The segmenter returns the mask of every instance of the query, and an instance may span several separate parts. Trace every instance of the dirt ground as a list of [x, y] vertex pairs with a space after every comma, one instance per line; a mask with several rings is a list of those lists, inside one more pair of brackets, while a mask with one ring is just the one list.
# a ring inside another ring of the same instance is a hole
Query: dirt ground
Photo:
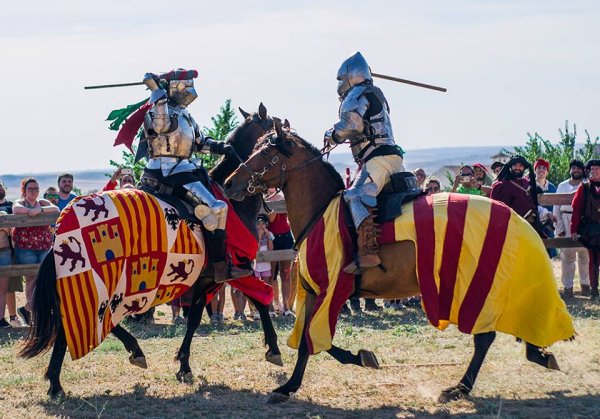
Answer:
[[579, 295], [567, 302], [578, 333], [576, 341], [556, 343], [552, 349], [563, 371], [549, 371], [526, 361], [523, 346], [507, 335], [499, 335], [489, 353], [470, 398], [445, 404], [437, 402], [441, 390], [457, 383], [464, 373], [472, 352], [472, 338], [451, 328], [442, 333], [429, 326], [420, 307], [342, 318], [338, 324], [335, 342], [338, 346], [355, 351], [363, 347], [375, 351], [383, 367], [380, 371], [339, 364], [325, 353], [310, 358], [303, 386], [292, 399], [282, 405], [266, 405], [268, 393], [290, 377], [296, 354], [284, 344], [293, 321], [277, 317], [275, 324], [285, 365], [281, 368], [265, 362], [259, 322], [231, 320], [232, 310], [229, 304], [225, 313], [231, 318], [221, 325], [211, 325], [205, 318], [193, 341], [191, 365], [195, 378], [193, 384], [181, 384], [174, 378], [179, 365], [173, 359], [184, 334], [184, 326], [170, 325], [170, 307], [158, 306], [154, 325], [126, 325], [139, 340], [148, 358], [149, 369], [143, 370], [128, 364], [128, 354], [119, 341], [110, 337], [98, 348], [83, 359], [73, 362], [66, 357], [61, 379], [68, 396], [56, 401], [49, 400], [45, 394], [49, 384], [42, 378], [49, 361], [49, 353], [27, 362], [14, 356], [27, 329], [0, 330], [0, 417], [21, 418], [56, 416], [67, 417], [218, 417], [286, 418], [291, 417], [326, 418], [337, 417], [376, 418], [430, 416], [451, 417], [600, 417], [600, 306]]

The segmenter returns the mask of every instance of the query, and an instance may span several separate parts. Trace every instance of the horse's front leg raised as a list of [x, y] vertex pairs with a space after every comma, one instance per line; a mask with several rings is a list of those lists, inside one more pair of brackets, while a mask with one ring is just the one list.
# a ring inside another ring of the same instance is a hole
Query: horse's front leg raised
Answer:
[[350, 364], [370, 368], [376, 369], [380, 369], [379, 363], [375, 355], [372, 351], [365, 350], [363, 349], [359, 350], [358, 354], [354, 355], [350, 351], [342, 349], [334, 345], [333, 344], [331, 349], [327, 351], [331, 356], [339, 362], [343, 364]]
[[554, 370], [560, 370], [557, 361], [555, 357], [552, 353], [545, 350], [544, 349], [530, 343], [526, 343], [526, 358], [530, 361], [549, 369]]
[[131, 354], [129, 358], [129, 362], [133, 365], [145, 369], [147, 368], [147, 363], [145, 355], [142, 350], [138, 343], [136, 338], [120, 325], [116, 325], [111, 332], [118, 339], [123, 343], [127, 351]]
[[443, 391], [439, 399], [441, 402], [445, 402], [466, 397], [472, 389], [476, 380], [479, 371], [482, 364], [491, 345], [494, 341], [496, 336], [496, 332], [487, 332], [474, 335], [474, 344], [475, 348], [473, 357], [469, 365], [465, 374], [458, 385], [449, 388]]
[[181, 382], [190, 383], [193, 381], [193, 374], [189, 363], [191, 343], [195, 332], [200, 324], [202, 315], [206, 304], [206, 297], [205, 288], [196, 283], [194, 287], [194, 293], [187, 321], [186, 333], [180, 348], [175, 359], [180, 361], [180, 368], [175, 377]]
[[50, 386], [47, 392], [47, 394], [53, 399], [65, 394], [60, 381], [60, 375], [66, 351], [67, 345], [64, 330], [62, 324], [61, 324], [55, 341], [49, 365], [45, 376], [50, 382]]
[[247, 297], [254, 305], [259, 313], [264, 333], [265, 344], [266, 344], [268, 348], [265, 354], [265, 358], [267, 361], [279, 366], [283, 366], [281, 355], [277, 341], [277, 335], [268, 311], [268, 306], [261, 303], [254, 299], [255, 298]]
[[279, 387], [272, 392], [268, 400], [269, 405], [283, 402], [288, 400], [291, 394], [296, 392], [300, 388], [309, 357], [308, 345], [306, 339], [306, 332], [313, 310], [316, 297], [313, 293], [307, 293], [305, 299], [305, 317], [301, 340], [298, 351], [298, 358], [291, 377], [285, 384]]

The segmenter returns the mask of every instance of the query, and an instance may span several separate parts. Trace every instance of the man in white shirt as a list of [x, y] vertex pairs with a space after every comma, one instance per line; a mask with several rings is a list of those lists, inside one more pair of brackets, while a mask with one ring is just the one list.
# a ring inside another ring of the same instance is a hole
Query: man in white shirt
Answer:
[[[564, 297], [573, 297], [573, 286], [575, 271], [575, 263], [577, 260], [582, 295], [586, 296], [590, 296], [589, 257], [587, 250], [583, 247], [577, 248], [563, 248], [560, 254], [562, 270], [561, 279], [564, 289], [563, 293]], [[557, 188], [556, 193], [571, 193], [575, 192], [583, 181], [584, 177], [584, 163], [575, 159], [570, 162], [570, 178], [560, 183]], [[571, 205], [553, 206], [553, 212], [557, 219], [555, 233], [557, 237], [571, 237], [570, 228], [573, 209]]]

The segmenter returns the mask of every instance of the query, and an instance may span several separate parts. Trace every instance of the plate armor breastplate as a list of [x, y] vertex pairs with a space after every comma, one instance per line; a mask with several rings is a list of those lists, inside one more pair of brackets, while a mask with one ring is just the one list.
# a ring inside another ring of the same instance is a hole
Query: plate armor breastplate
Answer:
[[171, 157], [182, 158], [190, 158], [192, 154], [195, 137], [194, 126], [194, 122], [186, 109], [169, 107], [170, 126], [168, 132], [158, 132], [153, 128], [155, 127], [154, 120], [155, 114], [151, 111], [146, 114], [144, 124], [145, 135], [148, 140], [148, 150], [149, 158]]

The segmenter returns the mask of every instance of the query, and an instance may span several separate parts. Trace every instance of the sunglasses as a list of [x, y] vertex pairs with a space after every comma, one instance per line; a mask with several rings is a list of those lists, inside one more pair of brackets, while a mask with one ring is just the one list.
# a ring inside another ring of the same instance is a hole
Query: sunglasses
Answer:
[[46, 197], [46, 199], [59, 199], [59, 195], [57, 194], [47, 194]]
[[435, 192], [440, 191], [440, 188], [438, 187], [428, 187], [428, 191]]
[[39, 191], [39, 187], [29, 188], [29, 187], [25, 189], [28, 191]]

